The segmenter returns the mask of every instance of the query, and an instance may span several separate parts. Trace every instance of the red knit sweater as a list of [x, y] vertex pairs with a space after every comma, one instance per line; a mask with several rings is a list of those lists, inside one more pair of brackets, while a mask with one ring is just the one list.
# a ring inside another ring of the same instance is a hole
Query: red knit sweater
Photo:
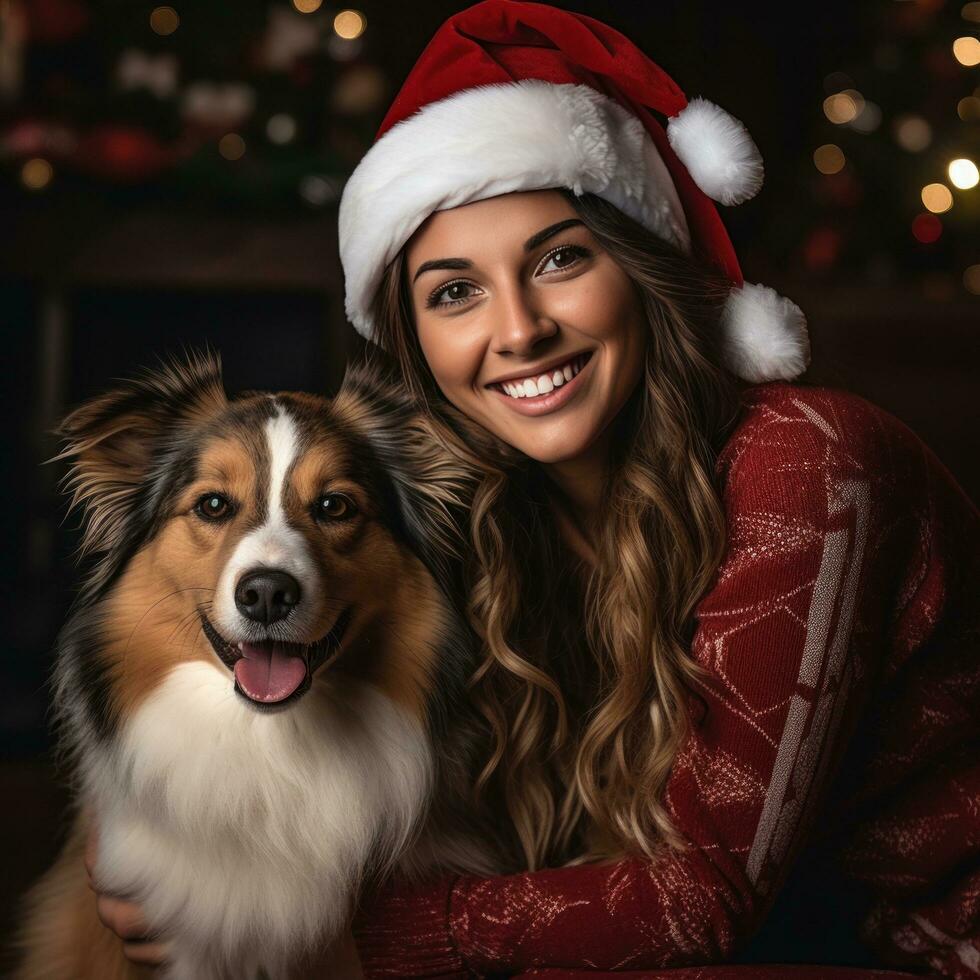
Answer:
[[718, 459], [729, 532], [728, 550], [714, 585], [699, 604], [692, 654], [713, 676], [703, 694], [710, 707], [675, 761], [664, 798], [676, 826], [694, 846], [655, 864], [637, 859], [496, 877], [450, 876], [421, 887], [391, 882], [362, 913], [354, 931], [366, 977], [511, 974], [546, 966], [541, 976], [567, 977], [578, 971], [634, 971], [718, 963], [799, 962], [889, 966], [959, 978], [980, 977], [980, 655], [977, 595], [980, 524], [977, 511], [929, 449], [899, 420], [857, 396], [836, 390], [771, 383], [747, 389], [744, 415]]

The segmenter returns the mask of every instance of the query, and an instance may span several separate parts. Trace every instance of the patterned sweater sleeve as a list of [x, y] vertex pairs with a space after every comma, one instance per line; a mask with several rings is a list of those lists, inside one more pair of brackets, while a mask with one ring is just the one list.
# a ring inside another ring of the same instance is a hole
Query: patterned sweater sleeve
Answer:
[[916, 489], [900, 478], [895, 463], [906, 451], [883, 420], [891, 418], [855, 396], [792, 398], [795, 387], [763, 386], [719, 459], [730, 538], [715, 584], [698, 605], [692, 653], [711, 675], [701, 692], [708, 706], [676, 760], [664, 796], [673, 821], [692, 846], [651, 863], [637, 858], [496, 877], [456, 876], [414, 888], [390, 882], [358, 922], [355, 932], [366, 977], [457, 975], [546, 967], [610, 970], [661, 968], [724, 962], [757, 930], [826, 803], [826, 793], [887, 652], [901, 594], [924, 569], [914, 523], [889, 516], [909, 512]]

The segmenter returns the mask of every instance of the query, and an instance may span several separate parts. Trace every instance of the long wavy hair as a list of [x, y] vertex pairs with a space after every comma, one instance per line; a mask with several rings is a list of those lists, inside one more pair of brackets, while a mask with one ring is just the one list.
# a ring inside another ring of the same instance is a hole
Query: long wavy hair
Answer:
[[739, 415], [741, 384], [722, 367], [718, 319], [731, 283], [659, 239], [610, 204], [594, 196], [564, 192], [591, 233], [633, 281], [651, 331], [642, 378], [617, 417], [602, 513], [595, 516], [598, 567], [586, 566], [563, 543], [548, 497], [548, 480], [541, 466], [460, 413], [441, 393], [424, 359], [415, 328], [403, 251], [387, 269], [374, 306], [379, 346], [397, 362], [405, 383], [430, 416], [442, 439], [478, 476], [469, 520], [472, 550], [467, 571], [469, 617], [482, 643], [482, 662], [469, 682], [472, 700], [487, 729], [487, 758], [474, 779], [475, 802], [506, 810], [513, 866], [533, 868], [629, 853], [653, 858], [665, 848], [687, 849], [664, 805], [663, 792], [673, 761], [690, 730], [692, 701], [705, 705], [696, 688], [707, 672], [691, 658], [694, 607], [711, 585], [725, 550], [726, 527], [715, 470], [718, 452]]

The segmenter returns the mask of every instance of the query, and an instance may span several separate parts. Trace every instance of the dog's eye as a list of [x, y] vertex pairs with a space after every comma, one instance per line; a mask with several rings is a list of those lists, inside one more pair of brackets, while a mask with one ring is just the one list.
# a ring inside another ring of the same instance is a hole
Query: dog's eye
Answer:
[[329, 493], [321, 496], [317, 501], [315, 507], [315, 516], [317, 520], [334, 520], [352, 517], [355, 511], [354, 503], [344, 495], [336, 493]]
[[231, 503], [223, 495], [216, 493], [209, 493], [200, 498], [195, 506], [195, 510], [198, 515], [208, 521], [220, 521], [232, 516], [233, 510]]

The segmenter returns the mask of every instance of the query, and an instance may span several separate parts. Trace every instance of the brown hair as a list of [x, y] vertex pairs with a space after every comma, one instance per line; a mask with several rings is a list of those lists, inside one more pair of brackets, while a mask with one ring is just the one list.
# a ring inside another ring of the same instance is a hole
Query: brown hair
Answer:
[[[651, 330], [643, 377], [617, 418], [603, 514], [596, 519], [598, 568], [585, 568], [565, 549], [548, 502], [547, 479], [539, 465], [461, 414], [441, 393], [428, 369], [415, 332], [403, 251], [387, 269], [375, 306], [378, 342], [397, 361], [406, 385], [438, 424], [448, 444], [479, 473], [470, 519], [469, 615], [483, 645], [483, 662], [471, 680], [471, 695], [489, 729], [491, 750], [475, 782], [475, 794], [506, 808], [511, 820], [516, 861], [530, 868], [626, 852], [654, 856], [663, 846], [686, 847], [661, 801], [673, 759], [689, 731], [688, 696], [705, 672], [692, 658], [693, 610], [714, 579], [725, 547], [725, 521], [714, 470], [717, 454], [739, 413], [740, 385], [722, 366], [718, 320], [731, 283], [659, 239], [601, 198], [564, 192], [600, 245], [616, 260], [634, 284]], [[578, 588], [573, 590], [558, 568], [570, 569]]]

